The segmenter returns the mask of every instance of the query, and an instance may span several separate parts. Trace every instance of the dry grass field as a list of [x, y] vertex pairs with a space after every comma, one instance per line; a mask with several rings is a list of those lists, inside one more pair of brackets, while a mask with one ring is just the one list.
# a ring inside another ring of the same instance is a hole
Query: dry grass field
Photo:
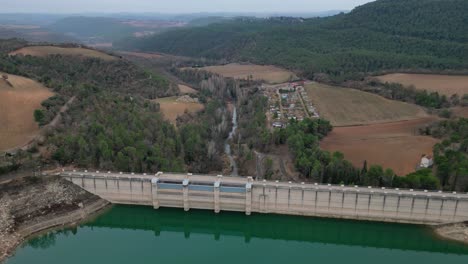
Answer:
[[407, 86], [414, 85], [417, 89], [426, 90], [432, 92], [437, 92], [449, 96], [456, 94], [461, 95], [468, 94], [468, 76], [435, 75], [425, 74], [407, 74], [397, 73], [395, 74], [389, 74], [377, 77], [381, 82], [398, 83]]
[[208, 71], [216, 73], [226, 77], [229, 77], [239, 79], [247, 79], [251, 74], [255, 80], [263, 80], [269, 83], [274, 84], [287, 82], [291, 76], [296, 77], [295, 74], [289, 71], [275, 66], [270, 66], [254, 65], [250, 64], [248, 65], [236, 64], [234, 63], [225, 65], [204, 67], [201, 69]]
[[15, 55], [19, 54], [26, 55], [41, 57], [58, 54], [63, 55], [90, 57], [97, 58], [105, 60], [115, 60], [118, 58], [96, 50], [82, 48], [65, 48], [53, 46], [28, 46], [30, 47], [25, 47], [15, 51], [11, 52], [10, 55]]
[[164, 98], [154, 100], [159, 103], [162, 112], [167, 120], [176, 125], [176, 120], [178, 116], [183, 115], [186, 111], [190, 113], [194, 113], [200, 111], [204, 109], [204, 105], [199, 103], [185, 102], [178, 102], [176, 101], [178, 97], [168, 97]]
[[141, 58], [152, 59], [161, 59], [165, 57], [165, 56], [161, 54], [151, 53], [132, 52], [123, 51], [119, 51], [119, 54], [130, 56], [141, 57]]
[[454, 116], [459, 117], [468, 118], [468, 107], [454, 107], [452, 108], [451, 109], [451, 110]]
[[179, 83], [178, 87], [181, 93], [184, 94], [193, 94], [198, 93], [198, 91], [186, 85], [180, 84]]
[[340, 127], [335, 128], [320, 144], [323, 149], [330, 151], [339, 151], [344, 153], [346, 159], [353, 163], [356, 167], [361, 168], [366, 159], [369, 166], [374, 164], [393, 169], [398, 175], [403, 176], [414, 171], [416, 166], [419, 162], [422, 154], [432, 154], [432, 148], [439, 141], [431, 137], [418, 135], [417, 129], [437, 120], [435, 118], [430, 117], [414, 120], [362, 126]]
[[317, 83], [312, 83], [306, 86], [306, 90], [313, 105], [317, 108], [319, 115], [325, 118], [331, 122], [333, 126], [342, 126], [363, 125], [398, 121], [416, 119], [428, 116], [423, 108], [410, 104], [397, 101], [389, 100], [377, 95], [353, 89], [329, 86]]
[[34, 110], [40, 108], [41, 102], [54, 95], [51, 91], [37, 82], [27, 78], [13, 75], [8, 75], [8, 80], [12, 86], [8, 85], [9, 84], [0, 78], [0, 151], [6, 150], [24, 145], [34, 138], [34, 137], [40, 129], [34, 120], [33, 116]]

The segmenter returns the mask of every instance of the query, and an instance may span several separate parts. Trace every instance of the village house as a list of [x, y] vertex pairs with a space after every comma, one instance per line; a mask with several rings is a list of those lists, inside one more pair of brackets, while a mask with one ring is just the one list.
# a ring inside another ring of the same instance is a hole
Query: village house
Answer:
[[283, 128], [283, 126], [284, 126], [282, 122], [275, 122], [271, 125], [275, 128]]
[[433, 161], [432, 157], [424, 154], [421, 159], [420, 166], [420, 168], [428, 168], [432, 167], [434, 162]]

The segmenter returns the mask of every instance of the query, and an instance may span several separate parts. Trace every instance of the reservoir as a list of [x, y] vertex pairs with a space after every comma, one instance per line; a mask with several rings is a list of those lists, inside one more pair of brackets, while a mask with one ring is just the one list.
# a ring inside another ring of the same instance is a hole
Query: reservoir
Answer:
[[156, 210], [150, 207], [130, 206], [118, 205], [96, 218], [77, 227], [53, 231], [30, 240], [17, 250], [16, 254], [5, 263], [10, 264], [46, 263], [51, 264], [65, 263], [69, 264], [142, 263], [255, 263], [338, 263], [383, 264], [428, 263], [468, 263], [468, 246], [455, 242], [442, 240], [434, 236], [428, 227], [412, 225], [357, 221], [265, 214], [253, 214], [247, 217], [244, 213], [224, 212], [216, 214], [211, 211], [192, 210], [188, 212], [178, 209], [163, 208]]

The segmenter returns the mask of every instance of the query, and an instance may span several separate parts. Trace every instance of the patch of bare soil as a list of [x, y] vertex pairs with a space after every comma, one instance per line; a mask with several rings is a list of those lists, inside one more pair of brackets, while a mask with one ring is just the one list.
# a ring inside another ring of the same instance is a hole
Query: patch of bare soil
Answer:
[[171, 123], [176, 124], [178, 117], [183, 115], [187, 113], [195, 113], [200, 111], [204, 109], [204, 105], [200, 103], [199, 104], [197, 99], [186, 96], [179, 97], [171, 97], [156, 99], [155, 101], [160, 104], [160, 108], [166, 119], [170, 121]]
[[184, 94], [193, 94], [198, 93], [198, 91], [186, 85], [180, 84], [179, 83], [178, 87], [181, 93]]
[[442, 238], [459, 241], [464, 243], [468, 243], [468, 223], [458, 223], [454, 224], [444, 225], [443, 226], [435, 228], [435, 230], [436, 234], [442, 237]]

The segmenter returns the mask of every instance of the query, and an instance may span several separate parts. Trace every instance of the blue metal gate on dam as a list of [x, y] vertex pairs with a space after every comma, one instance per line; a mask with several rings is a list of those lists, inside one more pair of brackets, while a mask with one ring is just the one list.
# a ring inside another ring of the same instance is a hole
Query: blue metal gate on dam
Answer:
[[116, 204], [131, 204], [152, 206], [156, 209], [160, 207], [174, 207], [186, 210], [195, 209], [205, 209], [217, 212], [224, 211], [233, 211], [244, 212], [249, 216], [252, 212], [357, 219], [394, 222], [417, 223], [447, 223], [464, 221], [468, 220], [468, 193], [450, 193], [365, 187], [326, 185], [285, 182], [259, 181], [254, 181], [252, 177], [230, 177], [203, 175], [168, 173], [159, 172], [153, 175], [140, 174], [64, 171], [60, 175], [88, 191]]

